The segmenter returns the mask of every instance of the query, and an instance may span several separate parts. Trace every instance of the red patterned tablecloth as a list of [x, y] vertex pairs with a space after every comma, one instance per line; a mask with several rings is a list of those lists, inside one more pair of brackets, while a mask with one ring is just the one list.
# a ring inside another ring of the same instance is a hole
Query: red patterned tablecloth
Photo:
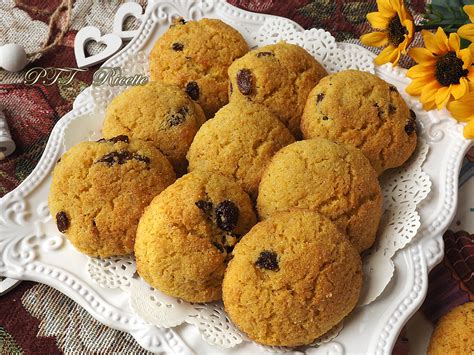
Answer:
[[[0, 353], [42, 353], [111, 352], [134, 353], [143, 351], [130, 335], [103, 326], [70, 299], [50, 287], [32, 282], [23, 282], [16, 288], [0, 298]], [[0, 70], [0, 105], [6, 114], [8, 124], [17, 146], [15, 153], [0, 163], [0, 197], [12, 190], [25, 179], [37, 163], [44, 149], [50, 133], [56, 122], [72, 108], [72, 103], [81, 90], [90, 85], [93, 73], [98, 67], [93, 67], [88, 72], [79, 73], [68, 86], [61, 81], [51, 86], [38, 85], [28, 86], [21, 83], [25, 72], [10, 74]], [[442, 263], [431, 272], [428, 295], [422, 309], [428, 322], [434, 322], [452, 307], [474, 298], [474, 271], [473, 218], [473, 193], [474, 150], [466, 158], [460, 179], [461, 199], [458, 209], [458, 214], [451, 228], [445, 235], [446, 256]], [[297, 0], [291, 1], [269, 0], [228, 0], [232, 4], [251, 11], [273, 14], [290, 18], [306, 28], [322, 28], [332, 33], [338, 41], [347, 41], [357, 43], [360, 35], [369, 29], [364, 15], [376, 8], [375, 1], [345, 0]], [[29, 53], [39, 49], [42, 42], [46, 40], [52, 43], [66, 19], [64, 12], [52, 17], [61, 0], [0, 0], [0, 44], [13, 42], [22, 44]], [[74, 0], [72, 6], [69, 28], [59, 44], [28, 67], [76, 67], [73, 48], [74, 36], [80, 28], [89, 25], [98, 26], [104, 34], [111, 31], [113, 15], [122, 1]], [[393, 352], [403, 354], [407, 353], [409, 348], [406, 332], [402, 333]], [[417, 14], [424, 10], [425, 0], [412, 0], [408, 2], [413, 13]], [[410, 61], [403, 61], [402, 66], [410, 66]]]

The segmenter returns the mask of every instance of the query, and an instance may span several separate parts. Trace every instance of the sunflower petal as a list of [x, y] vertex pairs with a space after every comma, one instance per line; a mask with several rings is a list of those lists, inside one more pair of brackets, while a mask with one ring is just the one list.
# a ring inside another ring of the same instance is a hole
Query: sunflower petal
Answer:
[[455, 117], [459, 121], [466, 122], [474, 119], [474, 93], [470, 93], [462, 99], [450, 102], [447, 106], [448, 109], [454, 118]]
[[420, 97], [420, 101], [422, 102], [425, 109], [426, 110], [430, 110], [436, 107], [435, 102], [436, 95], [438, 91], [441, 87], [439, 83], [437, 81], [433, 81], [425, 86], [422, 90]]
[[457, 53], [459, 52], [460, 48], [460, 40], [458, 35], [454, 33], [451, 33], [449, 36], [448, 42], [450, 50], [454, 51]]
[[474, 5], [465, 5], [463, 8], [464, 12], [468, 15], [471, 22], [474, 23]]
[[396, 14], [396, 11], [392, 6], [391, 2], [388, 0], [377, 0], [377, 6], [379, 11], [382, 15], [386, 17], [391, 18]]
[[458, 100], [463, 97], [468, 93], [468, 86], [467, 81], [465, 78], [461, 78], [460, 81], [460, 83], [456, 85], [451, 85], [452, 87], [451, 93], [456, 100]]
[[397, 55], [398, 49], [390, 45], [389, 45], [376, 57], [374, 61], [376, 65], [381, 65], [389, 62], [393, 62], [396, 59]]
[[437, 40], [435, 35], [429, 31], [425, 30], [421, 31], [425, 45], [425, 46], [428, 50], [434, 54], [439, 55], [443, 54], [444, 53], [442, 49], [438, 45]]
[[[412, 67], [407, 71], [406, 76], [413, 79], [416, 78], [424, 77], [430, 75], [434, 75], [435, 70], [432, 66], [418, 64]], [[408, 52], [411, 53], [411, 50]]]
[[417, 78], [413, 80], [412, 81], [406, 88], [405, 91], [409, 94], [413, 96], [418, 96], [420, 95], [423, 88], [433, 80], [433, 78], [425, 77], [427, 78]]
[[[463, 48], [465, 49], [460, 50], [457, 56], [461, 58], [463, 62], [463, 68], [466, 69], [470, 68], [472, 63], [473, 58], [473, 54], [471, 49], [474, 49], [474, 45], [472, 44], [467, 48]], [[472, 46], [473, 48], [470, 47]]]
[[430, 64], [434, 64], [436, 61], [436, 59], [430, 51], [425, 48], [414, 48], [410, 49], [409, 54], [417, 63]]
[[444, 53], [449, 51], [449, 47], [448, 38], [446, 34], [442, 28], [440, 27], [439, 26], [435, 34], [438, 46], [443, 52]]
[[457, 32], [459, 36], [471, 42], [474, 42], [474, 24], [467, 24], [460, 27]]
[[464, 137], [468, 139], [474, 139], [474, 120], [472, 120], [468, 122], [468, 123], [464, 128], [463, 134], [464, 132]]
[[450, 97], [451, 93], [451, 87], [445, 86], [438, 90], [436, 94], [435, 101], [436, 104], [438, 109], [441, 109], [446, 104]]
[[372, 12], [367, 14], [367, 19], [372, 27], [372, 28], [377, 29], [385, 29], [387, 28], [390, 21], [390, 18], [385, 17], [379, 12]]
[[384, 32], [374, 32], [366, 34], [365, 34], [360, 37], [361, 42], [366, 45], [371, 46], [380, 47], [386, 45], [388, 42], [388, 38], [386, 33]]

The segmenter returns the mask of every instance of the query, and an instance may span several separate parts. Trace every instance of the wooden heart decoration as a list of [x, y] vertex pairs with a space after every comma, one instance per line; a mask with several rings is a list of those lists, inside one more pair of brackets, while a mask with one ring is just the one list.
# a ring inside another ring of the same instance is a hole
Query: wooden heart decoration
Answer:
[[[76, 35], [74, 43], [74, 51], [78, 68], [88, 67], [104, 61], [118, 51], [122, 46], [122, 40], [117, 34], [107, 34], [102, 36], [100, 30], [97, 28], [92, 26], [88, 26], [81, 29]], [[85, 50], [85, 45], [90, 41], [95, 41], [106, 45], [105, 49], [99, 53], [91, 56], [86, 57]]]
[[113, 28], [113, 33], [119, 36], [123, 39], [130, 39], [134, 37], [138, 34], [139, 30], [135, 30], [123, 31], [123, 24], [126, 18], [132, 16], [142, 21], [143, 19], [142, 7], [137, 3], [123, 3], [119, 8], [116, 13], [114, 17]]

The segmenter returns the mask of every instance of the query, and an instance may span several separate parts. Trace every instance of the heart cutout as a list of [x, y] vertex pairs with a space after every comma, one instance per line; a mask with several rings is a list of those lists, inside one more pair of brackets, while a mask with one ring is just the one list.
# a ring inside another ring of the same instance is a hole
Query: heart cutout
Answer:
[[114, 17], [113, 28], [113, 33], [117, 35], [123, 39], [130, 39], [134, 37], [138, 34], [139, 30], [133, 30], [123, 31], [123, 25], [125, 21], [128, 17], [132, 16], [141, 21], [143, 21], [143, 15], [142, 11], [143, 11], [142, 7], [137, 3], [123, 3], [118, 9]]
[[[98, 28], [92, 26], [88, 26], [81, 29], [76, 35], [74, 42], [74, 51], [78, 68], [88, 67], [104, 61], [118, 51], [122, 46], [122, 40], [117, 34], [107, 34], [103, 36]], [[85, 44], [90, 41], [95, 41], [106, 45], [106, 48], [101, 52], [91, 56], [86, 57], [85, 50]]]

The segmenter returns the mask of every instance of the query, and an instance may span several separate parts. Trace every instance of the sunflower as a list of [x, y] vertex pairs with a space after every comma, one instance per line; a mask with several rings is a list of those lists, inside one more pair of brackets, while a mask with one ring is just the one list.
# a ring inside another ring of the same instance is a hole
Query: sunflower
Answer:
[[375, 59], [375, 63], [379, 65], [391, 62], [395, 65], [398, 63], [401, 53], [406, 54], [406, 49], [412, 41], [414, 33], [414, 24], [412, 16], [405, 6], [402, 0], [377, 0], [378, 12], [368, 13], [367, 18], [372, 27], [381, 31], [365, 34], [360, 37], [361, 42], [365, 45], [379, 47], [386, 46], [382, 51]]
[[464, 136], [467, 138], [474, 139], [474, 90], [459, 100], [451, 101], [453, 102], [448, 103], [447, 108], [451, 113], [453, 117], [462, 122], [468, 122], [464, 129]]
[[420, 96], [420, 100], [423, 104], [425, 110], [430, 110], [436, 107], [440, 109], [453, 97], [457, 100], [464, 96], [470, 91], [474, 91], [474, 67], [472, 67], [472, 61], [474, 57], [474, 43], [468, 48], [460, 50], [460, 39], [457, 34], [451, 33], [448, 39], [442, 28], [439, 27], [436, 34], [424, 30], [422, 33], [426, 48], [413, 48], [409, 51], [409, 55], [418, 63], [407, 71], [407, 76], [413, 80], [406, 89], [406, 92], [414, 96]]
[[471, 22], [471, 24], [467, 24], [460, 27], [457, 32], [460, 37], [469, 40], [470, 42], [474, 42], [474, 5], [467, 5], [463, 7], [464, 12], [468, 15]]

